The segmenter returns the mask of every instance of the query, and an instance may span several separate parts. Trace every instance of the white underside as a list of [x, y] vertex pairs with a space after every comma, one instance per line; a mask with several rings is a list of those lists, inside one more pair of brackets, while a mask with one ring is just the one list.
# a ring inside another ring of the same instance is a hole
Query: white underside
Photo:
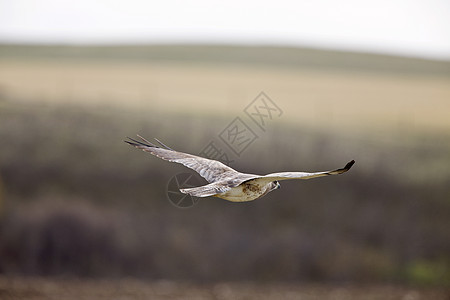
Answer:
[[234, 202], [242, 202], [251, 201], [259, 198], [265, 195], [269, 191], [267, 186], [263, 186], [246, 184], [242, 184], [224, 193], [214, 195], [214, 197], [222, 198], [223, 199]]

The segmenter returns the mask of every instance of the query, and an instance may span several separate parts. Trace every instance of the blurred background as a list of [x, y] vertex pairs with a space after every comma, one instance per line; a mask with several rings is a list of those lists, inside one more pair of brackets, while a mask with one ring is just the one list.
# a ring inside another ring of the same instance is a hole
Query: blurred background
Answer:
[[[0, 1], [0, 295], [33, 297], [83, 293], [81, 286], [95, 289], [89, 296], [145, 295], [152, 298], [189, 296], [223, 299], [315, 296], [356, 300], [375, 293], [408, 299], [449, 297], [450, 275], [450, 4], [446, 1], [339, 1], [292, 2], [184, 1], [51, 1]], [[338, 168], [355, 158], [355, 167], [344, 175], [305, 181], [282, 181], [282, 188], [254, 202], [234, 203], [215, 198], [202, 199], [190, 208], [177, 208], [167, 197], [168, 184], [175, 174], [191, 172], [182, 166], [165, 162], [123, 143], [124, 137], [137, 134], [158, 138], [173, 149], [194, 154], [208, 153], [214, 143], [218, 159], [225, 157], [232, 167], [243, 172], [262, 174], [280, 171], [317, 171]], [[234, 151], [222, 134], [238, 118], [254, 137], [243, 151]]]

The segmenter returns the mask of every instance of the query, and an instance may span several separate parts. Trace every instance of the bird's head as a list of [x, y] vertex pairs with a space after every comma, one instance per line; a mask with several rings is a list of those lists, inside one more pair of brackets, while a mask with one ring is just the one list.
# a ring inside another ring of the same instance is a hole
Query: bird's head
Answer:
[[270, 191], [272, 191], [276, 189], [279, 189], [281, 187], [279, 182], [277, 181], [273, 181], [272, 183], [271, 181], [271, 186]]

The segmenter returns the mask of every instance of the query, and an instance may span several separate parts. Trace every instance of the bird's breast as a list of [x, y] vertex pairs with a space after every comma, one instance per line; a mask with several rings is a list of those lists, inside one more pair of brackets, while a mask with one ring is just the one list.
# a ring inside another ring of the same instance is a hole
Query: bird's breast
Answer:
[[215, 196], [229, 201], [236, 202], [242, 202], [251, 201], [259, 198], [263, 196], [268, 193], [269, 189], [267, 186], [262, 186], [258, 184], [252, 183], [244, 183], [242, 184], [227, 191], [227, 192], [215, 195]]

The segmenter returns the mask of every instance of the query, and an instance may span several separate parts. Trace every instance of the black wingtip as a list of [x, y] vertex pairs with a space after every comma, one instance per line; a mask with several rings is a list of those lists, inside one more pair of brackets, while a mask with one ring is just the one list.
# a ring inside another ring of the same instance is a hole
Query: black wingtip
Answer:
[[140, 141], [130, 137], [127, 137], [128, 140], [124, 140], [124, 142], [136, 147], [142, 147], [159, 148], [163, 148], [165, 149], [174, 151], [174, 150], [170, 148], [157, 139], [155, 137], [155, 140], [162, 146], [158, 146], [152, 143], [141, 136], [140, 135], [136, 135], [143, 141]]
[[[137, 144], [133, 142], [126, 140], [124, 140], [124, 142], [133, 146], [136, 146]], [[126, 137], [131, 140], [133, 140], [129, 137]]]
[[347, 165], [343, 168], [348, 171], [353, 166], [355, 162], [355, 160], [350, 161], [349, 163], [345, 164]]
[[129, 137], [126, 137], [130, 140], [124, 140], [124, 142], [132, 146], [137, 147], [141, 147], [143, 146], [148, 147], [152, 147], [151, 145], [147, 145], [147, 144], [141, 142]]

